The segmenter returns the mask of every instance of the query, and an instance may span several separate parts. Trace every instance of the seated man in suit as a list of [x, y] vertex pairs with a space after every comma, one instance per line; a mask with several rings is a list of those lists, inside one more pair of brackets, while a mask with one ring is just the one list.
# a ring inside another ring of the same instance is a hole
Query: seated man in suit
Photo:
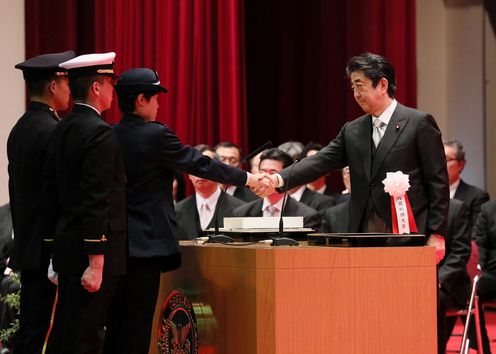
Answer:
[[[231, 142], [221, 142], [214, 147], [213, 150], [220, 160], [225, 163], [233, 167], [238, 167], [242, 168], [242, 166], [239, 166], [241, 161], [241, 151], [238, 146]], [[258, 199], [256, 195], [247, 188], [232, 186], [226, 186], [222, 189], [224, 189], [226, 193], [239, 199], [246, 202], [252, 201]]]
[[438, 278], [440, 285], [439, 298], [438, 335], [438, 353], [441, 354], [445, 352], [446, 345], [447, 341], [450, 336], [457, 318], [453, 317], [446, 318], [445, 314], [445, 310], [453, 307], [462, 308], [466, 307], [470, 294], [470, 280], [466, 266], [471, 250], [471, 235], [469, 226], [470, 222], [468, 210], [464, 202], [451, 198], [449, 208], [448, 225], [448, 229], [445, 241], [446, 253], [444, 258], [439, 265], [438, 272]]
[[[487, 301], [496, 301], [496, 199], [483, 204], [477, 220], [474, 226], [472, 236], [476, 243], [479, 250], [479, 263], [481, 267], [482, 273], [477, 286], [477, 292], [479, 297], [480, 303]], [[484, 353], [490, 353], [489, 344], [487, 334], [485, 327], [484, 313], [480, 312], [480, 320], [482, 335]]]
[[[242, 217], [254, 217], [269, 216], [280, 217], [283, 201], [283, 193], [274, 192], [263, 199], [255, 200], [237, 208], [233, 212], [233, 216]], [[319, 229], [321, 225], [321, 217], [317, 211], [300, 202], [288, 197], [283, 213], [284, 216], [304, 216], [304, 227]], [[292, 164], [294, 162], [289, 155], [278, 149], [269, 149], [262, 153], [259, 166], [260, 172], [271, 174], [275, 173]]]
[[[344, 233], [348, 232], [349, 210], [349, 197], [346, 200], [324, 211], [322, 225], [322, 232], [331, 233]], [[342, 173], [343, 183], [349, 195], [351, 192], [351, 187], [349, 175], [349, 167], [347, 166], [342, 169]]]
[[[213, 228], [215, 224], [214, 216], [217, 203], [221, 194], [226, 193], [220, 190], [219, 183], [191, 175], [189, 177], [195, 190], [195, 194], [177, 203], [175, 207], [177, 221], [180, 228], [180, 239], [183, 240], [193, 239], [202, 235], [204, 230], [208, 228]], [[223, 226], [223, 217], [232, 216], [232, 210], [244, 204], [241, 200], [229, 195], [224, 195], [224, 199], [218, 213], [219, 228]], [[218, 157], [212, 149], [206, 145], [196, 146], [199, 151], [213, 159], [218, 159]]]
[[458, 140], [452, 140], [444, 142], [444, 147], [446, 158], [449, 181], [450, 194], [450, 198], [454, 198], [460, 200], [466, 204], [468, 208], [470, 219], [470, 230], [471, 230], [477, 219], [482, 204], [489, 200], [489, 194], [485, 191], [472, 185], [465, 183], [460, 177], [466, 163], [464, 147]]

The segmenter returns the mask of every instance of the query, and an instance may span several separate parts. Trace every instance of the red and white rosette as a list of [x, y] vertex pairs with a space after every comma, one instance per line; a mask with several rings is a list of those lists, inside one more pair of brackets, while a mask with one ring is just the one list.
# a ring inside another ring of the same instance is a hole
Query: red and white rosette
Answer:
[[410, 187], [409, 180], [409, 176], [399, 171], [395, 172], [388, 172], [385, 179], [381, 182], [385, 185], [384, 189], [391, 197], [392, 227], [393, 233], [397, 234], [414, 233], [418, 232], [417, 228], [408, 197], [406, 193]]

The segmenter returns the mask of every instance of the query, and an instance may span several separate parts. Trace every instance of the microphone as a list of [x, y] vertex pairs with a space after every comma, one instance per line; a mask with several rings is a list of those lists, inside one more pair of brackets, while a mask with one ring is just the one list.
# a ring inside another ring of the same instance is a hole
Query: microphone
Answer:
[[292, 165], [287, 178], [285, 182], [285, 186], [282, 206], [280, 215], [279, 224], [278, 236], [272, 239], [271, 246], [280, 246], [284, 245], [293, 246], [297, 246], [300, 244], [296, 240], [289, 238], [283, 237], [284, 225], [283, 217], [283, 213], [287, 203], [288, 193], [290, 178], [294, 168], [298, 162], [302, 159], [302, 156], [298, 156], [295, 160]]
[[[220, 195], [214, 211], [214, 235], [210, 235], [207, 242], [210, 243], [231, 243], [235, 241], [232, 238], [226, 235], [219, 234], [219, 211], [226, 194], [227, 186], [224, 188], [221, 187], [221, 195]], [[242, 166], [246, 162], [264, 150], [272, 146], [272, 141], [267, 141], [267, 142], [243, 158], [238, 166]]]

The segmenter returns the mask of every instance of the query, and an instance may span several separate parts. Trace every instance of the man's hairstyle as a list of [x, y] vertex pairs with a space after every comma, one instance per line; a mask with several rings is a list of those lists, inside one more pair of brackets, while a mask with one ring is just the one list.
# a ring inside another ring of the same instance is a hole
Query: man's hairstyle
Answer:
[[396, 87], [395, 70], [392, 64], [384, 57], [379, 55], [367, 52], [360, 55], [352, 57], [348, 62], [346, 68], [346, 73], [349, 78], [353, 72], [360, 71], [368, 78], [372, 81], [373, 87], [375, 88], [380, 80], [384, 77], [388, 82], [388, 94], [391, 98], [395, 98]]
[[318, 143], [310, 142], [304, 147], [299, 157], [301, 159], [306, 157], [309, 152], [310, 151], [312, 150], [319, 151], [323, 149], [323, 147], [322, 145]]
[[219, 157], [213, 148], [206, 144], [197, 144], [199, 145], [195, 145], [194, 148], [202, 153], [206, 152], [204, 151], [209, 151], [213, 153], [214, 154], [214, 158], [215, 160], [219, 160]]
[[159, 93], [160, 92], [135, 92], [130, 94], [122, 95], [118, 95], [118, 104], [119, 108], [123, 113], [128, 114], [132, 113], [136, 110], [135, 103], [136, 98], [141, 94], [143, 94], [146, 100], [146, 101], [150, 101], [151, 97]]
[[100, 75], [95, 75], [93, 76], [88, 76], [74, 77], [69, 79], [69, 84], [73, 100], [86, 100], [88, 97], [88, 91], [91, 86], [95, 81], [100, 84], [104, 84], [104, 76]]
[[44, 96], [47, 87], [52, 81], [56, 80], [56, 76], [53, 76], [45, 78], [38, 80], [26, 80], [26, 84], [30, 97], [40, 97]]
[[461, 142], [457, 141], [459, 140], [453, 139], [455, 140], [451, 140], [443, 142], [444, 146], [448, 146], [454, 149], [456, 154], [456, 160], [462, 162], [460, 161], [465, 161], [465, 152], [464, 147]]
[[217, 151], [217, 149], [221, 147], [226, 148], [236, 148], [238, 151], [241, 158], [241, 152], [242, 154], [240, 147], [233, 143], [228, 141], [223, 141], [225, 142], [221, 142], [214, 146], [213, 150], [216, 151]]
[[293, 163], [293, 159], [285, 152], [277, 148], [270, 148], [272, 149], [265, 150], [260, 157], [260, 165], [263, 160], [274, 160], [279, 161], [283, 163], [283, 168], [285, 168], [289, 166]]
[[297, 141], [288, 141], [284, 143], [283, 143], [278, 146], [278, 148], [286, 153], [294, 160], [300, 156], [304, 147], [302, 143]]

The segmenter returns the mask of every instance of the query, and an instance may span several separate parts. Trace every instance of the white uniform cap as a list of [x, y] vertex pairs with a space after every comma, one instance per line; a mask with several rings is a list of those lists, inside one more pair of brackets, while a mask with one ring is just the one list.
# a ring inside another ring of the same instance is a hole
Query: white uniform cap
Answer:
[[115, 77], [114, 72], [114, 61], [116, 54], [115, 52], [110, 52], [106, 53], [100, 53], [80, 55], [72, 59], [59, 64], [59, 66], [67, 70], [70, 78], [75, 77], [101, 75], [106, 75]]

